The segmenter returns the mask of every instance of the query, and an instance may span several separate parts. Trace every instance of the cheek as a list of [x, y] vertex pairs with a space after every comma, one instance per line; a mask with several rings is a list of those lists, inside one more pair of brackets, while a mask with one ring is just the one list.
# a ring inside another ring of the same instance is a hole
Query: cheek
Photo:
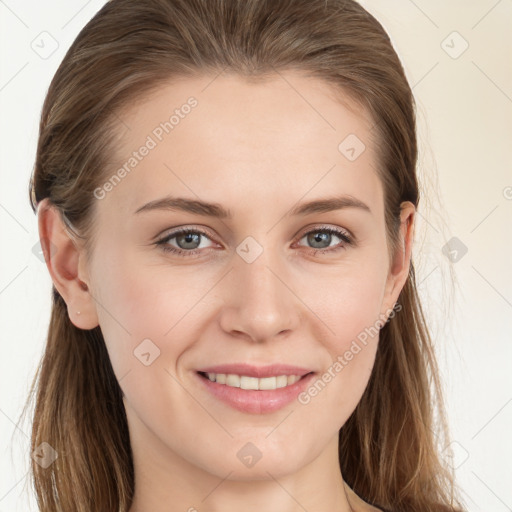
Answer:
[[332, 404], [339, 413], [337, 420], [341, 426], [356, 407], [366, 387], [372, 371], [377, 349], [382, 318], [380, 314], [386, 277], [383, 265], [370, 261], [365, 265], [348, 265], [329, 280], [316, 279], [315, 283], [306, 283], [303, 293], [308, 298], [307, 304], [321, 320], [324, 346], [328, 352], [330, 360], [323, 372], [306, 393], [304, 403], [324, 389], [329, 389], [325, 394], [327, 410], [332, 410]]
[[175, 411], [193, 407], [194, 403], [186, 389], [176, 379], [181, 363], [181, 356], [198, 337], [205, 311], [199, 301], [208, 288], [199, 279], [195, 280], [183, 273], [174, 272], [164, 265], [148, 266], [134, 257], [126, 256], [118, 266], [98, 269], [96, 277], [101, 284], [98, 292], [102, 306], [98, 308], [99, 321], [114, 372], [127, 400], [140, 417], [152, 424], [155, 429], [171, 427], [175, 432], [179, 432], [178, 438], [186, 438], [188, 432], [177, 421]]
[[365, 263], [347, 261], [345, 266], [324, 273], [320, 272], [307, 274], [301, 279], [302, 283], [298, 288], [304, 301], [323, 323], [327, 334], [327, 342], [330, 348], [330, 352], [333, 357], [345, 351], [349, 343], [361, 333], [375, 325], [379, 318], [384, 294], [386, 276], [384, 267], [376, 260]]
[[[96, 293], [97, 311], [102, 332], [116, 375], [120, 378], [129, 372], [133, 375], [143, 371], [148, 360], [157, 361], [160, 356], [159, 364], [165, 359], [167, 363], [178, 357], [187, 339], [174, 335], [185, 322], [190, 327], [189, 315], [201, 296], [200, 290], [194, 287], [190, 280], [170, 272], [164, 265], [152, 266], [143, 263], [137, 256], [127, 254], [121, 255], [105, 247], [101, 260], [94, 269], [94, 280], [97, 284]], [[118, 261], [117, 265], [110, 265], [105, 262]]]
[[[118, 254], [103, 252], [103, 261], [119, 261], [118, 265], [112, 266], [101, 263], [96, 270], [95, 281], [100, 283], [98, 294], [102, 307], [98, 307], [99, 320], [113, 369], [126, 396], [150, 415], [162, 410], [162, 403], [168, 404], [171, 410], [189, 402], [190, 398], [170, 375], [176, 375], [182, 380], [184, 367], [183, 358], [201, 337], [201, 332], [210, 321], [211, 308], [205, 306], [210, 297], [207, 293], [214, 288], [220, 278], [213, 268], [207, 272], [199, 272], [191, 266], [178, 269], [160, 260], [157, 265], [149, 264], [141, 255], [125, 253], [122, 258]], [[162, 418], [158, 413], [158, 422], [172, 421], [174, 418]]]

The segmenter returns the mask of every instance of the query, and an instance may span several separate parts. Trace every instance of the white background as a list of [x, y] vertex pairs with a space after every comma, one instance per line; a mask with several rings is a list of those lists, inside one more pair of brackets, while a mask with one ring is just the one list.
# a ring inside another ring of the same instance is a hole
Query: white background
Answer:
[[[511, 58], [512, 0], [447, 1], [443, 0], [364, 0], [363, 5], [385, 26], [400, 56], [417, 101], [420, 156], [421, 199], [414, 252], [419, 287], [431, 324], [444, 382], [456, 472], [469, 511], [512, 511], [511, 465], [512, 455], [512, 378], [509, 372], [512, 360], [512, 242], [512, 171], [508, 147], [512, 134], [512, 73]], [[105, 0], [44, 2], [4, 0], [0, 2], [1, 73], [0, 78], [0, 123], [1, 157], [0, 218], [2, 250], [0, 254], [0, 320], [2, 351], [0, 362], [0, 512], [37, 510], [28, 484], [29, 424], [15, 426], [44, 346], [49, 317], [51, 281], [44, 263], [32, 252], [38, 241], [36, 218], [29, 205], [28, 182], [34, 160], [40, 112], [47, 88], [65, 52], [81, 29], [103, 4]], [[451, 263], [441, 249], [454, 236], [468, 249], [460, 260]], [[33, 48], [44, 36], [46, 50], [52, 47], [47, 31], [56, 42], [56, 52], [42, 59]]]

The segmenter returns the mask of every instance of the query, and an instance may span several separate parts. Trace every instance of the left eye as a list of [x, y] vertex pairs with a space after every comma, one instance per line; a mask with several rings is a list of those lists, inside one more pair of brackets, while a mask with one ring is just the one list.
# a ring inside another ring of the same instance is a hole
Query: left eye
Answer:
[[[346, 232], [334, 228], [326, 227], [324, 228], [316, 229], [306, 232], [300, 240], [306, 239], [308, 243], [313, 244], [312, 249], [315, 249], [315, 253], [319, 250], [326, 252], [341, 249], [346, 245], [352, 245], [352, 237]], [[342, 241], [341, 246], [339, 245], [332, 247], [328, 247], [332, 241], [333, 236], [341, 240]], [[323, 251], [322, 249], [328, 249]], [[327, 245], [323, 244], [327, 243]]]
[[[211, 240], [207, 233], [196, 229], [183, 229], [169, 234], [156, 242], [156, 245], [161, 247], [166, 252], [170, 252], [182, 256], [189, 256], [198, 254], [202, 250], [209, 247], [201, 247], [201, 238]], [[340, 250], [344, 248], [348, 245], [353, 245], [353, 240], [348, 232], [330, 227], [324, 227], [311, 230], [303, 234], [299, 241], [306, 239], [307, 243], [313, 244], [308, 248], [316, 254], [319, 250], [322, 253]], [[333, 247], [329, 247], [333, 240], [333, 236], [341, 241]], [[170, 241], [175, 239], [176, 245], [170, 244]]]

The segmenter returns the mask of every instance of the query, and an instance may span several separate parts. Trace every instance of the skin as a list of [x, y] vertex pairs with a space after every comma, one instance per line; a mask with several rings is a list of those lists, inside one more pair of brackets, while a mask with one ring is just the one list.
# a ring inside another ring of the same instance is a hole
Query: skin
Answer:
[[[346, 96], [341, 102], [326, 83], [291, 70], [255, 84], [234, 75], [202, 76], [168, 84], [122, 113], [119, 131], [122, 141], [115, 152], [116, 164], [122, 165], [156, 127], [192, 95], [199, 103], [96, 207], [96, 243], [91, 260], [86, 261], [83, 247], [69, 235], [54, 208], [44, 199], [38, 212], [41, 241], [51, 240], [57, 249], [47, 264], [56, 287], [66, 301], [70, 319], [78, 328], [91, 329], [99, 324], [124, 397], [135, 464], [136, 490], [131, 512], [178, 510], [299, 512], [304, 511], [375, 511], [345, 485], [338, 464], [338, 432], [363, 396], [374, 362], [379, 335], [369, 339], [367, 344], [307, 405], [296, 402], [269, 414], [250, 414], [233, 409], [203, 390], [194, 370], [209, 364], [248, 362], [259, 365], [282, 361], [312, 369], [321, 376], [364, 330], [390, 313], [408, 276], [415, 210], [411, 203], [402, 203], [401, 246], [390, 260], [385, 230], [383, 188], [375, 170], [377, 165], [371, 118]], [[133, 214], [141, 205], [169, 194], [218, 203], [233, 212], [233, 219], [221, 219], [184, 212], [164, 210]], [[350, 208], [293, 217], [285, 216], [299, 202], [328, 197], [346, 193], [369, 205], [371, 212]], [[164, 252], [154, 241], [184, 225], [202, 228], [209, 233], [194, 244], [179, 237], [166, 242], [173, 247], [199, 247], [200, 256], [179, 256]], [[322, 235], [322, 225], [349, 231], [357, 241], [332, 253], [325, 250], [344, 244], [335, 234], [317, 245], [304, 234]], [[349, 161], [337, 148], [346, 135], [355, 133], [367, 148], [355, 161]], [[147, 367], [134, 356], [134, 350], [147, 337], [160, 349], [160, 355]], [[235, 250], [250, 235], [264, 251], [248, 264]], [[249, 441], [257, 447], [262, 457], [252, 468], [242, 464], [236, 453]]]

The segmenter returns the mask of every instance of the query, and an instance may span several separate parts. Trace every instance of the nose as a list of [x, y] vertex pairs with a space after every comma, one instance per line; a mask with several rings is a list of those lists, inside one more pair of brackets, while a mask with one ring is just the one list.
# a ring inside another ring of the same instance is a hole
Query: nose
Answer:
[[255, 261], [249, 263], [235, 255], [234, 262], [234, 268], [230, 272], [223, 291], [225, 298], [220, 316], [220, 326], [228, 334], [247, 338], [256, 342], [261, 342], [292, 331], [296, 329], [299, 323], [302, 304], [293, 291], [290, 274], [286, 272], [285, 265], [276, 263], [277, 258], [270, 258], [270, 250], [265, 250]]

